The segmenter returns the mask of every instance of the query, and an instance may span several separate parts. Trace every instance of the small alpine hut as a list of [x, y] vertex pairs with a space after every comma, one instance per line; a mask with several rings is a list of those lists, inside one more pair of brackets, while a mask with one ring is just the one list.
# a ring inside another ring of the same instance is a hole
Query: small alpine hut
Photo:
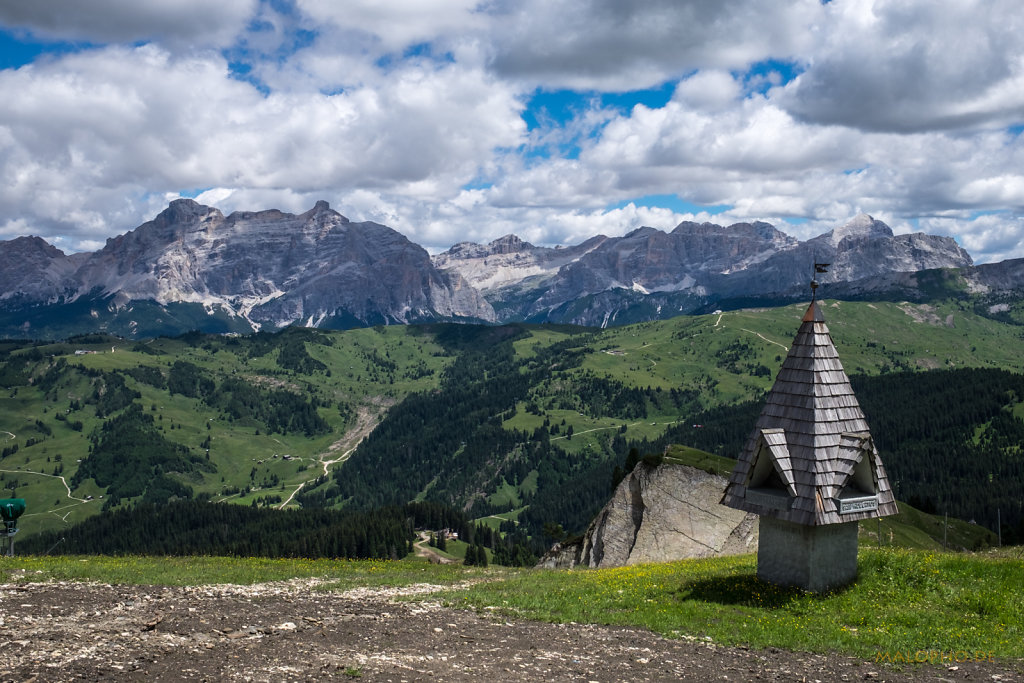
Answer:
[[[818, 282], [812, 280], [812, 299], [759, 418], [735, 467], [721, 502], [726, 506], [759, 514], [757, 576], [765, 581], [819, 593], [854, 581], [857, 575], [858, 521], [895, 514], [897, 509], [888, 479], [847, 376], [841, 364], [815, 294]], [[823, 264], [816, 264], [816, 272], [825, 272]]]

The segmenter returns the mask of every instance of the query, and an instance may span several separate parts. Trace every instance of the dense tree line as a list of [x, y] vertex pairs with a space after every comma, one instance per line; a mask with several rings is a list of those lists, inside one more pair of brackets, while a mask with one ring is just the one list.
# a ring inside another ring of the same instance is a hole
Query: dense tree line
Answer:
[[445, 529], [461, 530], [469, 526], [469, 519], [464, 511], [448, 506], [429, 501], [415, 501], [405, 505], [403, 509], [415, 528], [438, 530]]
[[328, 557], [397, 559], [411, 552], [412, 532], [405, 511], [399, 508], [389, 508], [368, 512], [321, 510], [278, 510], [192, 501], [179, 501], [164, 505], [143, 503], [92, 517], [66, 530], [37, 534], [18, 544], [21, 552], [42, 553], [54, 546], [63, 554], [223, 555], [279, 557]]
[[172, 395], [176, 393], [201, 400], [209, 406], [223, 410], [230, 419], [251, 419], [263, 422], [270, 432], [301, 433], [308, 437], [328, 433], [331, 427], [317, 412], [318, 403], [315, 397], [306, 398], [294, 392], [282, 389], [264, 389], [238, 377], [228, 377], [219, 384], [194, 364], [184, 361], [176, 361], [171, 368], [167, 381], [167, 388]]
[[491, 559], [492, 564], [505, 566], [528, 567], [535, 566], [538, 560], [538, 554], [541, 554], [548, 549], [542, 544], [530, 538], [524, 530], [510, 522], [502, 525], [503, 533], [496, 536]]
[[[489, 562], [510, 566], [532, 566], [537, 560], [523, 531], [510, 522], [500, 532], [484, 524], [473, 525], [464, 511], [432, 502], [418, 502], [368, 511], [308, 510], [281, 510], [210, 503], [206, 501], [175, 501], [165, 504], [147, 500], [85, 520], [68, 530], [40, 534], [19, 545], [23, 551], [41, 553], [56, 545], [61, 553], [188, 555], [219, 555], [295, 557], [399, 558], [412, 551], [413, 529], [432, 529], [431, 544], [443, 551], [448, 547], [442, 530], [457, 530], [460, 539], [469, 544], [465, 563], [485, 567]], [[488, 549], [494, 557], [488, 560]]]
[[179, 394], [191, 398], [203, 399], [213, 394], [216, 387], [215, 381], [207, 376], [198, 366], [186, 361], [176, 360], [171, 368], [167, 380], [167, 388], [170, 395]]
[[[539, 415], [548, 410], [573, 410], [592, 417], [609, 417], [627, 420], [646, 419], [651, 408], [661, 413], [682, 412], [690, 410], [699, 403], [700, 390], [674, 388], [664, 391], [659, 387], [633, 387], [615, 379], [598, 375], [591, 371], [574, 371], [563, 369], [554, 372], [551, 377], [531, 386], [526, 407], [527, 412]], [[567, 357], [573, 358], [580, 349], [572, 349]]]
[[107, 488], [105, 507], [117, 505], [123, 499], [145, 495], [147, 499], [156, 502], [164, 502], [172, 496], [191, 497], [191, 489], [167, 476], [171, 472], [215, 471], [214, 466], [205, 459], [190, 452], [186, 447], [166, 440], [154, 425], [152, 416], [143, 412], [139, 404], [134, 404], [118, 416], [108, 419], [91, 439], [90, 455], [81, 462], [71, 482], [75, 488], [88, 478], [93, 478], [98, 485]]
[[65, 358], [58, 358], [55, 362], [50, 365], [44, 372], [36, 377], [34, 383], [37, 389], [44, 393], [49, 393], [65, 375], [68, 369], [68, 364]]
[[134, 379], [138, 382], [150, 385], [158, 389], [165, 389], [167, 386], [167, 381], [160, 369], [152, 366], [139, 365], [135, 368], [125, 369], [123, 372]]
[[998, 509], [1005, 527], [1004, 540], [1024, 541], [1024, 497], [1024, 422], [1011, 411], [1024, 400], [1024, 376], [996, 369], [960, 369], [919, 373], [904, 373], [875, 377], [855, 377], [851, 380], [897, 496], [929, 511], [975, 521], [994, 530]]
[[223, 343], [232, 346], [243, 346], [249, 358], [258, 358], [277, 351], [276, 362], [281, 369], [293, 371], [302, 374], [310, 374], [327, 371], [326, 365], [310, 356], [306, 347], [306, 342], [329, 346], [333, 345], [330, 337], [312, 329], [297, 327], [290, 327], [275, 333], [262, 331], [242, 339], [230, 339]]
[[[306, 348], [306, 335], [291, 334], [282, 334], [278, 350], [277, 363], [281, 368], [308, 375], [317, 372], [326, 372], [328, 366], [310, 356]], [[314, 341], [311, 337], [308, 341]]]
[[94, 384], [93, 392], [86, 402], [95, 405], [96, 416], [101, 419], [131, 405], [134, 400], [141, 397], [140, 393], [128, 387], [123, 376], [114, 372], [103, 374]]
[[556, 374], [552, 379], [534, 387], [530, 394], [537, 396], [526, 409], [540, 414], [544, 410], [556, 409], [577, 411], [595, 417], [610, 417], [632, 420], [647, 418], [649, 396], [643, 389], [626, 385], [620, 381], [596, 375], [589, 371], [571, 375], [564, 372]]
[[315, 436], [330, 432], [329, 424], [317, 413], [318, 402], [315, 397], [305, 398], [293, 392], [281, 389], [263, 389], [239, 378], [229, 377], [203, 398], [207, 404], [221, 409], [232, 419], [253, 419], [263, 422], [270, 432], [301, 433], [307, 436]]
[[608, 501], [611, 490], [610, 485], [614, 464], [609, 460], [587, 461], [576, 462], [576, 467], [567, 472], [554, 472], [559, 463], [543, 463], [551, 468], [541, 473], [537, 493], [530, 501], [530, 506], [519, 515], [520, 528], [532, 538], [531, 548], [537, 554], [544, 552], [553, 540], [544, 537], [545, 524], [554, 523], [560, 525], [567, 531], [574, 534], [582, 532], [601, 508]]
[[477, 333], [487, 338], [463, 352], [445, 372], [440, 390], [411, 394], [390, 410], [387, 418], [364, 440], [345, 466], [337, 471], [326, 498], [319, 502], [312, 496], [300, 496], [302, 505], [343, 502], [365, 509], [410, 501], [430, 485], [430, 498], [446, 504], [466, 503], [466, 491], [480, 488], [514, 463], [506, 462], [517, 444], [527, 440], [525, 435], [503, 430], [499, 417], [526, 394], [530, 377], [520, 371], [510, 342], [523, 333], [514, 327], [499, 328], [478, 328]]
[[31, 365], [43, 359], [41, 352], [36, 348], [32, 348], [20, 353], [12, 353], [8, 349], [0, 358], [4, 359], [0, 367], [0, 387], [8, 388], [22, 386], [29, 382], [29, 370]]

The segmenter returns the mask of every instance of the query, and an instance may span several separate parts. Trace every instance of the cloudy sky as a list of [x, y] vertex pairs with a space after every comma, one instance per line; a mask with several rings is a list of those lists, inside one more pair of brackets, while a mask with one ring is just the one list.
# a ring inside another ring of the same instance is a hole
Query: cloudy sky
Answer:
[[173, 198], [187, 196], [228, 211], [274, 208], [301, 213], [322, 198], [351, 219], [381, 221], [436, 253], [461, 240], [485, 242], [511, 232], [536, 244], [574, 244], [594, 234], [620, 235], [644, 224], [669, 231], [681, 220], [766, 220], [803, 240], [866, 211], [898, 231], [953, 235], [980, 263], [1024, 256], [1024, 15], [1017, 0], [792, 0], [784, 5], [756, 0], [108, 0], [0, 0], [0, 240], [35, 233], [66, 251], [89, 250], [153, 217]]

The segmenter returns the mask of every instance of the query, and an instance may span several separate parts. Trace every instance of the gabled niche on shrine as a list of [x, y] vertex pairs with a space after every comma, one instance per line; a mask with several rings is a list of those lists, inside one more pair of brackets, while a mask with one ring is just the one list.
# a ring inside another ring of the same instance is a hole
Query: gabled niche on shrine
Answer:
[[877, 509], [877, 501], [879, 486], [874, 448], [872, 440], [864, 435], [843, 434], [838, 452], [840, 463], [836, 473], [835, 490], [838, 490], [839, 512], [843, 514]]
[[752, 503], [771, 508], [788, 508], [796, 496], [796, 490], [788, 450], [785, 441], [785, 436], [782, 430], [762, 430], [754, 459], [745, 483], [746, 499]]

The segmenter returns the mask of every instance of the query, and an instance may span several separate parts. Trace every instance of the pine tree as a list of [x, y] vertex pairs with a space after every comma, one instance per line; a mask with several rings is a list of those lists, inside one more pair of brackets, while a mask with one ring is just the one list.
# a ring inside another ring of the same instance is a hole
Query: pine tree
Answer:
[[486, 551], [483, 545], [475, 545], [476, 551], [475, 553], [476, 557], [476, 565], [482, 567], [488, 567], [488, 560]]

